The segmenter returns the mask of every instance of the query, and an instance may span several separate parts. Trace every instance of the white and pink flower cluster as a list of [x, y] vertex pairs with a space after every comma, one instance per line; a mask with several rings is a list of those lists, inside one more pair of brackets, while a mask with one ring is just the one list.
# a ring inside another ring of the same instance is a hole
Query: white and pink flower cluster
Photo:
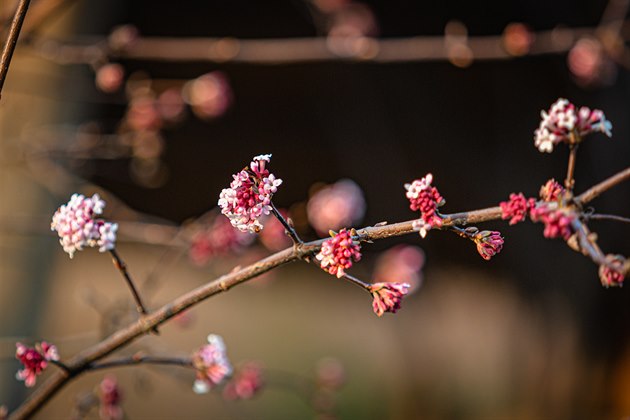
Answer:
[[235, 174], [229, 188], [222, 190], [218, 204], [221, 208], [222, 213], [229, 218], [232, 225], [242, 231], [256, 233], [264, 227], [259, 220], [263, 216], [271, 213], [271, 197], [277, 191], [277, 187], [281, 185], [282, 181], [269, 172], [266, 166], [270, 161], [271, 154], [255, 156], [248, 167]]
[[561, 143], [576, 144], [580, 142], [582, 137], [593, 132], [601, 132], [611, 137], [612, 124], [606, 119], [604, 113], [600, 110], [596, 109], [592, 110], [587, 107], [582, 107], [578, 110], [575, 105], [570, 102], [566, 99], [560, 97], [551, 107], [547, 113], [544, 109], [541, 113], [542, 120], [539, 127], [535, 132], [535, 146], [542, 152], [552, 152], [555, 145]]
[[62, 205], [54, 214], [51, 225], [51, 230], [57, 231], [63, 249], [72, 257], [76, 251], [80, 251], [85, 247], [99, 247], [99, 251], [103, 252], [114, 249], [118, 224], [106, 222], [102, 219], [95, 219], [95, 215], [101, 214], [105, 205], [104, 201], [95, 193], [90, 199], [80, 194], [73, 194], [70, 200], [66, 205]]
[[223, 339], [219, 336], [211, 333], [207, 338], [208, 344], [203, 346], [194, 353], [192, 357], [192, 361], [193, 365], [197, 371], [193, 387], [194, 392], [198, 394], [207, 393], [211, 389], [221, 383], [232, 374], [232, 366], [229, 361], [226, 354], [226, 348]]
[[24, 367], [16, 373], [16, 379], [24, 381], [26, 387], [33, 387], [36, 382], [36, 377], [41, 374], [48, 365], [48, 361], [59, 361], [59, 355], [56, 346], [43, 341], [41, 343], [37, 343], [34, 348], [25, 346], [21, 343], [16, 343], [16, 357]]
[[420, 180], [415, 180], [410, 184], [405, 184], [406, 196], [409, 200], [411, 210], [415, 211], [419, 210], [422, 216], [413, 222], [413, 226], [414, 230], [419, 231], [420, 235], [424, 238], [429, 230], [433, 228], [442, 226], [442, 220], [437, 212], [437, 208], [441, 206], [446, 202], [440, 194], [436, 187], [431, 186], [434, 177], [430, 173]]
[[344, 276], [345, 270], [351, 267], [354, 261], [359, 261], [361, 257], [360, 246], [352, 240], [352, 233], [344, 228], [340, 230], [338, 234], [331, 233], [332, 237], [323, 242], [321, 248], [320, 252], [316, 255], [316, 259], [320, 261], [320, 267], [330, 274], [340, 278]]

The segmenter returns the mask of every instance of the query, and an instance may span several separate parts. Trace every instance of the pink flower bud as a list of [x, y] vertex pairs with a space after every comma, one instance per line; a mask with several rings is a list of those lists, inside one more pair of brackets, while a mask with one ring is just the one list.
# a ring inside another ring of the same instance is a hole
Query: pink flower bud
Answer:
[[431, 185], [433, 177], [430, 173], [420, 180], [415, 180], [410, 184], [404, 184], [407, 191], [406, 196], [410, 202], [410, 209], [415, 211], [419, 210], [421, 214], [421, 218], [413, 224], [414, 230], [419, 231], [421, 236], [424, 238], [427, 232], [433, 227], [440, 227], [443, 221], [437, 212], [437, 208], [443, 205], [446, 202], [437, 189]]
[[122, 395], [115, 376], [111, 375], [106, 375], [99, 385], [99, 394], [100, 404], [99, 415], [101, 420], [121, 420], [125, 417], [121, 406], [122, 399]]
[[320, 267], [332, 275], [336, 275], [339, 279], [345, 274], [345, 270], [351, 267], [354, 261], [359, 261], [361, 257], [360, 246], [352, 240], [351, 232], [344, 228], [339, 233], [335, 235], [331, 233], [332, 238], [323, 242], [320, 252], [315, 256], [320, 262]]
[[618, 271], [610, 268], [605, 265], [601, 265], [599, 269], [599, 276], [602, 284], [605, 288], [618, 286], [621, 287], [625, 278], [624, 274], [621, 271], [625, 262], [625, 258], [620, 255], [616, 255], [610, 254], [606, 256], [607, 261], [611, 263], [614, 266], [619, 268]]
[[557, 182], [552, 178], [547, 181], [541, 188], [539, 194], [540, 198], [544, 201], [548, 202], [557, 201], [561, 198], [565, 191], [564, 187]]
[[512, 193], [509, 197], [509, 201], [499, 203], [502, 211], [502, 219], [510, 219], [509, 225], [513, 225], [519, 222], [524, 221], [529, 210], [535, 206], [535, 199], [532, 198], [526, 199], [522, 193], [516, 194]]
[[504, 243], [504, 239], [501, 236], [500, 232], [496, 231], [481, 231], [476, 234], [474, 238], [474, 242], [476, 243], [478, 252], [484, 260], [489, 260], [501, 251]]
[[400, 308], [402, 299], [408, 292], [410, 285], [406, 283], [375, 283], [370, 286], [370, 291], [373, 297], [373, 309], [376, 315], [380, 317], [386, 312], [396, 313]]

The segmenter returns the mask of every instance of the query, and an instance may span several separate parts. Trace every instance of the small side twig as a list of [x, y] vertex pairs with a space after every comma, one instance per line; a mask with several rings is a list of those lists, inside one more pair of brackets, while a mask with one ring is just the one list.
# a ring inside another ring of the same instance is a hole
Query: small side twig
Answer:
[[302, 245], [303, 241], [299, 237], [296, 231], [282, 215], [277, 209], [272, 201], [271, 204], [272, 212], [275, 217], [279, 220], [284, 227], [286, 231], [288, 236], [291, 238], [295, 245]]
[[616, 221], [624, 223], [630, 223], [630, 218], [625, 217], [616, 215], [604, 214], [591, 214], [585, 217], [586, 220], [607, 220]]
[[92, 371], [126, 366], [133, 365], [146, 364], [169, 365], [173, 365], [187, 367], [193, 367], [191, 357], [165, 357], [141, 355], [134, 355], [134, 356], [117, 359], [89, 365], [88, 370]]
[[20, 0], [10, 27], [9, 33], [0, 58], [0, 99], [1, 97], [1, 93], [8, 71], [10, 64], [17, 42], [28, 8], [30, 0]]
[[370, 285], [353, 276], [348, 274], [349, 273], [344, 273], [343, 277], [351, 283], [369, 292], [370, 290]]
[[[114, 265], [120, 272], [124, 278], [131, 292], [136, 304], [136, 309], [138, 313], [142, 316], [146, 316], [148, 313], [142, 301], [138, 291], [128, 271], [125, 263], [114, 248], [110, 252], [113, 258]], [[152, 328], [153, 332], [158, 333], [157, 328]]]

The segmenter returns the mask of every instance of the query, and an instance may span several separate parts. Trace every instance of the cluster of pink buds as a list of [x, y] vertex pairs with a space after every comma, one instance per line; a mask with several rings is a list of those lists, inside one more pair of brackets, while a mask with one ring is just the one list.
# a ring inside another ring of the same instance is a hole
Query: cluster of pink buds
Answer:
[[564, 195], [565, 191], [564, 187], [557, 182], [553, 179], [549, 179], [541, 188], [539, 194], [540, 198], [544, 201], [549, 202], [557, 201]]
[[593, 132], [601, 132], [611, 137], [612, 124], [605, 118], [604, 113], [600, 110], [592, 110], [587, 107], [581, 107], [578, 111], [575, 105], [571, 103], [566, 99], [560, 97], [551, 107], [548, 112], [541, 111], [541, 115], [542, 119], [539, 127], [535, 132], [535, 146], [542, 152], [552, 152], [555, 145], [560, 143], [575, 144], [579, 143], [584, 136]]
[[612, 269], [605, 265], [601, 265], [599, 269], [599, 275], [602, 285], [606, 287], [622, 286], [624, 281], [625, 277], [622, 271], [623, 265], [625, 261], [624, 256], [610, 254], [606, 256], [606, 260], [614, 266], [619, 268], [619, 270]]
[[530, 210], [530, 217], [532, 221], [537, 222], [541, 221], [546, 225], [543, 233], [546, 238], [554, 238], [561, 237], [565, 240], [568, 240], [573, 231], [571, 225], [576, 216], [573, 212], [562, 209], [554, 209], [545, 203]]
[[380, 317], [386, 312], [396, 313], [400, 309], [402, 300], [403, 298], [408, 292], [410, 285], [406, 283], [394, 283], [384, 282], [370, 285], [369, 290], [373, 297], [373, 309], [376, 315]]
[[502, 249], [504, 243], [504, 239], [501, 236], [500, 232], [496, 231], [488, 231], [487, 230], [476, 233], [473, 239], [476, 244], [478, 252], [484, 260], [489, 260], [495, 255], [499, 253]]
[[250, 399], [261, 390], [264, 384], [262, 373], [262, 367], [257, 362], [248, 362], [241, 367], [230, 382], [227, 383], [223, 391], [223, 397], [227, 400], [246, 400]]
[[437, 208], [443, 205], [445, 201], [436, 188], [432, 186], [433, 175], [429, 173], [423, 178], [419, 180], [415, 180], [410, 184], [405, 184], [406, 196], [409, 200], [411, 210], [415, 211], [419, 210], [421, 214], [421, 218], [413, 222], [413, 226], [414, 230], [419, 231], [420, 235], [424, 238], [429, 230], [434, 227], [440, 227], [443, 221], [437, 212]]
[[254, 237], [248, 234], [235, 230], [226, 218], [220, 216], [214, 218], [210, 226], [194, 235], [192, 239], [189, 251], [189, 255], [191, 259], [195, 264], [202, 265], [206, 263], [211, 259], [217, 256], [222, 256], [231, 253], [236, 253], [242, 250], [253, 242]]
[[232, 367], [226, 355], [226, 348], [223, 339], [219, 336], [211, 333], [207, 338], [208, 344], [203, 346], [194, 353], [192, 357], [192, 361], [193, 365], [197, 371], [196, 375], [196, 379], [193, 385], [193, 389], [195, 393], [200, 394], [207, 393], [212, 388], [223, 382], [226, 378], [232, 374]]
[[512, 225], [525, 220], [529, 211], [535, 207], [535, 199], [532, 198], [526, 199], [522, 193], [516, 194], [512, 193], [509, 197], [509, 201], [500, 203], [502, 214], [502, 220], [510, 219], [509, 224]]
[[271, 154], [255, 156], [248, 167], [235, 174], [229, 188], [222, 190], [218, 204], [221, 208], [221, 213], [228, 217], [232, 225], [242, 231], [256, 233], [260, 231], [263, 227], [260, 221], [261, 216], [270, 214], [272, 209], [271, 204], [272, 195], [277, 191], [277, 187], [282, 184], [282, 180], [275, 177], [266, 167], [270, 160]]
[[335, 234], [331, 231], [331, 238], [323, 242], [320, 251], [315, 257], [320, 261], [320, 267], [332, 275], [336, 275], [339, 278], [343, 277], [346, 269], [350, 268], [354, 262], [359, 261], [361, 257], [360, 248], [359, 244], [352, 240], [352, 232], [348, 231], [344, 228], [339, 233]]
[[90, 199], [80, 194], [73, 194], [69, 202], [58, 209], [53, 216], [51, 230], [57, 231], [63, 249], [72, 257], [77, 250], [81, 250], [85, 247], [99, 247], [99, 251], [104, 252], [115, 248], [116, 234], [118, 224], [106, 222], [102, 219], [95, 219], [95, 215], [101, 214], [105, 205], [104, 201], [95, 193]]
[[41, 374], [48, 365], [48, 361], [59, 361], [59, 356], [56, 346], [44, 341], [35, 345], [35, 348], [28, 347], [20, 343], [16, 343], [16, 358], [23, 364], [23, 369], [17, 372], [16, 379], [24, 381], [26, 387], [31, 387], [35, 385], [37, 376]]
[[99, 385], [99, 396], [100, 404], [99, 415], [101, 420], [121, 420], [125, 417], [121, 406], [122, 396], [116, 377], [112, 375], [106, 375]]

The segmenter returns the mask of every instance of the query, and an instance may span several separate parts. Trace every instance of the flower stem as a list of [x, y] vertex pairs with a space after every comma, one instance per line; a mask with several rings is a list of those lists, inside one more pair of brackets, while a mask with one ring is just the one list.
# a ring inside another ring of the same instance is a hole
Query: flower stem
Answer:
[[274, 215], [281, 223], [283, 225], [288, 236], [291, 238], [295, 245], [301, 245], [304, 243], [299, 237], [295, 230], [282, 215], [277, 209], [272, 201], [271, 204], [272, 211]]
[[343, 277], [350, 282], [367, 291], [370, 292], [370, 286], [369, 284], [364, 282], [353, 276], [346, 273], [344, 273]]

